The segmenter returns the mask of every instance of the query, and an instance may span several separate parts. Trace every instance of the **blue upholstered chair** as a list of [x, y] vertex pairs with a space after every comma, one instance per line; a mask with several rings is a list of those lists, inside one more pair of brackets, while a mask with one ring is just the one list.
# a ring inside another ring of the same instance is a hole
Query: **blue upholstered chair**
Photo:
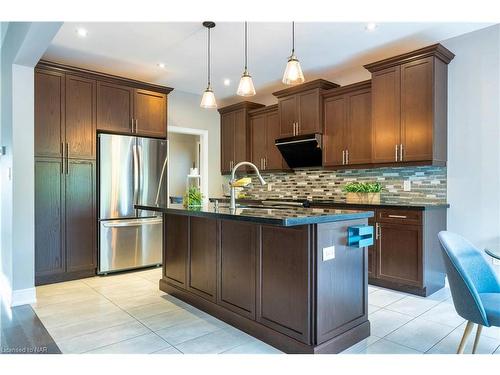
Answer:
[[466, 342], [475, 324], [478, 325], [472, 353], [475, 353], [478, 345], [482, 327], [500, 326], [500, 281], [491, 266], [481, 254], [481, 252], [468, 241], [459, 235], [446, 231], [441, 231], [438, 236], [443, 249], [443, 256], [453, 301], [456, 311], [460, 316], [468, 321], [462, 338], [456, 353], [463, 353]]

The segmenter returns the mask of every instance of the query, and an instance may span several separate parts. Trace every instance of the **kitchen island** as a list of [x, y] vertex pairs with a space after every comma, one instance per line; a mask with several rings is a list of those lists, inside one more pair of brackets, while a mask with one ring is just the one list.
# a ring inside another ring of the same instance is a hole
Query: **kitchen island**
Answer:
[[160, 281], [160, 289], [288, 353], [338, 353], [370, 335], [367, 298], [367, 272], [368, 258], [365, 244], [373, 237], [372, 228], [367, 226], [368, 218], [373, 216], [373, 212], [322, 208], [289, 208], [240, 207], [235, 210], [211, 205], [187, 210], [180, 205], [162, 206], [137, 206], [135, 208], [163, 212], [164, 221], [163, 277]]

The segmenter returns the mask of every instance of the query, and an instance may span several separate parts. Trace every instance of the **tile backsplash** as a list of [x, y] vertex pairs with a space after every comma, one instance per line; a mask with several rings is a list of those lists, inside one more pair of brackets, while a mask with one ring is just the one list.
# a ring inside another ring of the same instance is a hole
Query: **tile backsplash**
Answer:
[[[257, 199], [297, 199], [345, 201], [345, 193], [341, 190], [345, 184], [352, 181], [367, 182], [378, 182], [382, 184], [381, 201], [388, 203], [398, 203], [431, 204], [446, 203], [447, 175], [445, 167], [399, 167], [393, 168], [358, 169], [344, 170], [304, 169], [288, 173], [284, 172], [274, 173], [262, 173], [267, 183], [271, 185], [270, 192], [267, 186], [261, 186], [254, 176], [253, 182], [245, 191], [247, 196]], [[411, 191], [404, 191], [403, 184], [405, 180], [411, 180]]]

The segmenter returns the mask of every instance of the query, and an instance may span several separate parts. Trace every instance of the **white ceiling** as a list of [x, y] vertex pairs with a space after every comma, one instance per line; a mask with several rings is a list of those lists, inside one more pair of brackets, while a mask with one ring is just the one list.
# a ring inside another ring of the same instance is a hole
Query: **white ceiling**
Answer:
[[[184, 22], [170, 23], [64, 23], [44, 56], [45, 59], [168, 86], [184, 91], [199, 94], [206, 88], [206, 53], [207, 33], [200, 23]], [[341, 84], [351, 83], [353, 75], [366, 74], [361, 65], [489, 26], [484, 23], [383, 23], [373, 32], [365, 32], [365, 23], [310, 23], [296, 23], [296, 52], [307, 80], [321, 76]], [[249, 68], [257, 91], [269, 91], [283, 87], [280, 81], [291, 47], [291, 23], [263, 23], [253, 22], [248, 24], [249, 42]], [[236, 90], [243, 67], [243, 39], [244, 27], [242, 22], [219, 22], [212, 32], [212, 84], [217, 98], [231, 100]], [[89, 31], [87, 37], [81, 38], [75, 32], [77, 27], [83, 27]], [[232, 81], [229, 87], [224, 86], [223, 82], [227, 77]], [[156, 65], [161, 62], [167, 66], [163, 70]]]

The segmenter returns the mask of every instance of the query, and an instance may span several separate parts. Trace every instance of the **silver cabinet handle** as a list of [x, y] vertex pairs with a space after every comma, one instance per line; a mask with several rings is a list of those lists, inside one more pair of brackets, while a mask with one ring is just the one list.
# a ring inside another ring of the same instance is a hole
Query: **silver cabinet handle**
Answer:
[[405, 219], [408, 217], [404, 215], [388, 215], [389, 218], [398, 218]]
[[397, 163], [398, 159], [398, 145], [395, 145], [395, 160]]
[[400, 161], [403, 161], [403, 144], [400, 144]]
[[348, 149], [345, 151], [346, 155], [346, 164], [349, 164], [349, 153]]
[[380, 239], [381, 237], [381, 228], [379, 223], [376, 223], [376, 228], [375, 232], [376, 240]]
[[342, 153], [342, 164], [345, 165], [345, 150], [343, 150]]
[[66, 142], [66, 174], [69, 174], [69, 159], [68, 161], [69, 155], [69, 144], [70, 143]]
[[161, 219], [163, 218], [154, 218], [152, 219], [133, 220], [127, 221], [116, 220], [116, 222], [110, 222], [102, 223], [102, 226], [107, 228], [120, 227], [140, 226], [149, 224], [150, 225], [161, 224], [163, 220]]

